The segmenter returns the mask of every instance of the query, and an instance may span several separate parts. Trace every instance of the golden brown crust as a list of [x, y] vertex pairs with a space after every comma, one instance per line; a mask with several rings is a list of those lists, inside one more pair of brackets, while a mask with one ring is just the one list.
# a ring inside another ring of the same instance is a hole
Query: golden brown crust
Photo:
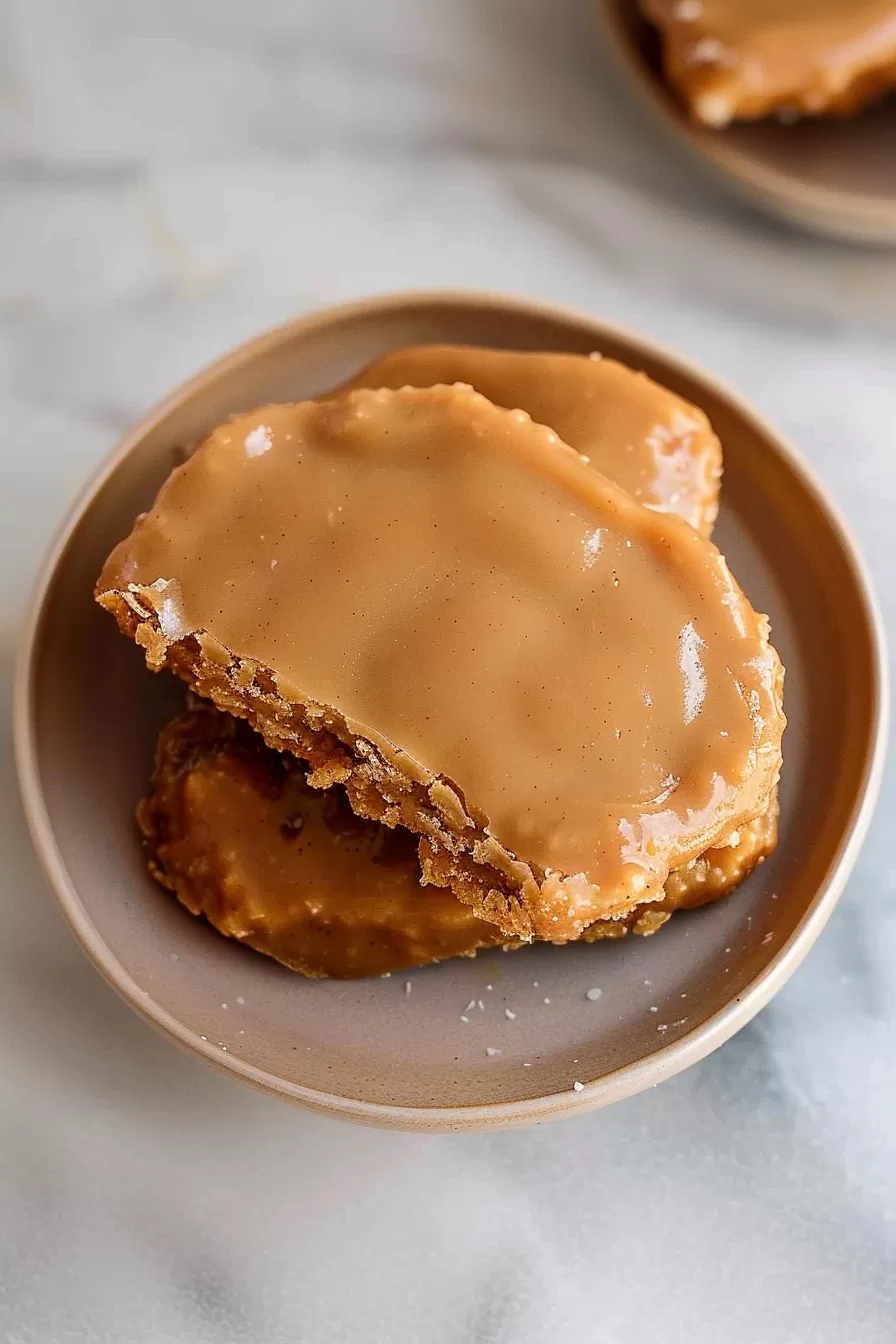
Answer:
[[[455, 816], [446, 816], [442, 799], [432, 797], [434, 787], [416, 783], [384, 761], [373, 744], [353, 735], [342, 718], [330, 707], [285, 701], [277, 692], [272, 672], [235, 659], [206, 639], [191, 636], [171, 644], [165, 640], [151, 616], [146, 620], [117, 592], [100, 593], [98, 602], [114, 615], [122, 631], [144, 648], [150, 668], [169, 667], [199, 696], [212, 702], [218, 709], [249, 722], [271, 749], [296, 754], [309, 763], [308, 784], [315, 789], [343, 785], [356, 815], [392, 827], [404, 825], [419, 836], [419, 858], [424, 883], [448, 887], [484, 919], [498, 925], [507, 939], [568, 941], [571, 936], [564, 927], [569, 897], [563, 879], [509, 859], [505, 873], [495, 863], [502, 858], [469, 827], [470, 838], [454, 829]], [[611, 918], [591, 922], [588, 937], [613, 936], [619, 923], [665, 909], [664, 903], [648, 900]], [[766, 798], [760, 816], [772, 806]], [[739, 829], [752, 824], [749, 818]]]
[[150, 872], [195, 915], [204, 915], [216, 929], [306, 976], [344, 978], [374, 976], [506, 944], [506, 937], [443, 889], [421, 888], [415, 838], [401, 827], [390, 830], [355, 816], [339, 786], [323, 791], [308, 788], [305, 768], [294, 756], [271, 750], [246, 724], [199, 703], [167, 725], [158, 738], [152, 792], [138, 806], [137, 819], [146, 843]]
[[155, 670], [167, 667], [179, 675], [197, 695], [212, 702], [218, 709], [247, 720], [271, 748], [299, 756], [309, 764], [308, 784], [315, 788], [344, 787], [356, 815], [392, 827], [403, 825], [420, 835], [425, 881], [441, 887], [428, 856], [438, 853], [456, 870], [456, 894], [502, 928], [505, 935], [528, 940], [533, 936], [532, 921], [524, 899], [537, 896], [537, 884], [525, 864], [514, 865], [516, 871], [501, 885], [502, 874], [491, 864], [477, 864], [460, 836], [440, 819], [439, 811], [424, 784], [415, 783], [384, 760], [373, 745], [351, 733], [342, 717], [330, 707], [286, 702], [276, 691], [272, 673], [228, 657], [223, 651], [210, 657], [210, 643], [193, 636], [169, 645], [151, 619], [143, 620], [118, 592], [101, 594], [96, 600], [114, 615], [121, 629], [145, 649], [148, 665]]
[[[391, 832], [352, 816], [337, 787], [322, 793], [307, 790], [304, 767], [290, 754], [272, 751], [244, 724], [200, 701], [192, 709], [169, 723], [159, 736], [152, 792], [138, 807], [138, 820], [147, 844], [150, 871], [194, 914], [203, 914], [215, 927], [305, 975], [346, 978], [385, 973], [499, 945], [509, 949], [523, 945], [476, 915], [445, 889], [421, 886], [413, 837], [400, 828]], [[712, 850], [669, 876], [663, 900], [630, 912], [624, 919], [597, 921], [581, 936], [587, 941], [655, 932], [674, 910], [704, 904], [729, 892], [774, 848], [777, 825], [776, 798], [766, 813], [741, 829], [735, 844]], [[432, 859], [430, 877], [438, 876], [441, 860]], [[339, 830], [338, 844], [331, 843], [334, 825]], [[295, 838], [302, 832], [304, 852]]]

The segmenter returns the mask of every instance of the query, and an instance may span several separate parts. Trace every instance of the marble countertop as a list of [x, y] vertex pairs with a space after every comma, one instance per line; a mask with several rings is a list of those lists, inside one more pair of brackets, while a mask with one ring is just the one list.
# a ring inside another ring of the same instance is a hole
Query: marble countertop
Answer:
[[[863, 543], [892, 630], [896, 621], [896, 255], [840, 248], [786, 231], [727, 201], [660, 143], [611, 70], [587, 0], [132, 0], [6, 0], [0, 7], [0, 623], [6, 695], [26, 592], [43, 548], [78, 485], [127, 424], [170, 387], [224, 349], [265, 326], [328, 301], [411, 286], [491, 287], [571, 303], [672, 345], [731, 382], [794, 438], [827, 482]], [[839, 910], [804, 966], [764, 1013], [713, 1057], [658, 1089], [605, 1112], [516, 1133], [428, 1137], [358, 1130], [257, 1097], [175, 1051], [131, 1014], [88, 965], [60, 919], [24, 832], [7, 742], [0, 813], [0, 1337], [14, 1344], [53, 1341], [306, 1341], [662, 1344], [886, 1344], [893, 1339], [896, 1290], [896, 868], [889, 825], [896, 794], [891, 771], [873, 829]]]

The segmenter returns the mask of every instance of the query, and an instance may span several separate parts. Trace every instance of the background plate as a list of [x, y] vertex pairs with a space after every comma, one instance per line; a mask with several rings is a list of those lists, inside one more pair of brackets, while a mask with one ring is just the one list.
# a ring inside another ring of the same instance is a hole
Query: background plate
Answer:
[[782, 125], [774, 117], [714, 130], [692, 124], [661, 72], [659, 35], [640, 14], [635, 0], [599, 0], [609, 42], [645, 102], [680, 143], [740, 197], [790, 223], [825, 235], [851, 241], [896, 245], [896, 95], [891, 95], [848, 118], [806, 118], [794, 125]]

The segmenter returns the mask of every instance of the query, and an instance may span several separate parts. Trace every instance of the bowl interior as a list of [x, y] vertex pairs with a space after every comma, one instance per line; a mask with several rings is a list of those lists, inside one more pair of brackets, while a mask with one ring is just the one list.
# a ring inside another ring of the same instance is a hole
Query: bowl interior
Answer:
[[659, 36], [639, 13], [636, 0], [601, 0], [610, 38], [640, 88], [686, 142], [752, 200], [801, 225], [858, 241], [896, 242], [896, 175], [893, 170], [893, 146], [896, 141], [896, 96], [888, 97], [847, 118], [807, 118], [793, 125], [784, 125], [773, 118], [734, 125], [718, 132], [693, 126], [662, 77]]
[[[671, 358], [585, 318], [480, 296], [414, 296], [362, 304], [296, 323], [248, 344], [201, 376], [141, 424], [93, 485], [51, 573], [37, 621], [20, 731], [25, 796], [35, 834], [70, 922], [101, 970], [149, 1019], [223, 1067], [287, 1096], [383, 1123], [487, 1124], [487, 1110], [449, 1116], [444, 1108], [516, 1107], [502, 1118], [531, 1118], [635, 1091], [707, 1051], [764, 1001], [820, 926], [836, 896], [837, 868], [867, 785], [879, 708], [875, 638], [860, 577], [826, 505], [770, 433], [717, 387]], [[132, 814], [148, 779], [155, 732], [183, 700], [173, 676], [149, 674], [141, 656], [91, 600], [92, 586], [108, 551], [129, 529], [183, 450], [227, 415], [272, 400], [296, 399], [322, 392], [389, 347], [429, 340], [607, 353], [649, 373], [706, 408], [723, 440], [726, 467], [717, 539], [755, 606], [768, 611], [787, 672], [787, 727], [780, 849], [735, 895], [703, 911], [676, 917], [657, 937], [594, 945], [498, 952], [372, 982], [309, 982], [222, 938], [186, 912], [147, 876]], [[584, 995], [594, 986], [603, 991], [596, 1003]]]

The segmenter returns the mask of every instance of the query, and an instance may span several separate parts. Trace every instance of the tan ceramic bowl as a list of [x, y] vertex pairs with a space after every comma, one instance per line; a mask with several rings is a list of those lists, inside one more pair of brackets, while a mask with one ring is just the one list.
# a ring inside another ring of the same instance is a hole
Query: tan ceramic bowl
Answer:
[[660, 69], [660, 46], [656, 31], [641, 17], [637, 0], [598, 0], [608, 40], [642, 100], [669, 133], [714, 176], [748, 202], [801, 228], [851, 241], [896, 245], [896, 96], [892, 96], [850, 118], [809, 118], [788, 127], [772, 119], [735, 125], [720, 131], [694, 126], [665, 82]]
[[[16, 736], [21, 785], [34, 841], [64, 913], [90, 958], [126, 1000], [168, 1037], [238, 1078], [283, 1098], [361, 1122], [419, 1129], [472, 1129], [530, 1122], [615, 1101], [656, 1083], [706, 1055], [751, 1018], [792, 973], [820, 931], [840, 894], [867, 825], [881, 769], [885, 709], [880, 628], [861, 563], [838, 517], [798, 456], [731, 393], [666, 352], [588, 317], [509, 298], [464, 294], [423, 294], [374, 299], [306, 317], [241, 346], [179, 390], [135, 427], [103, 465], [77, 502], [40, 575], [23, 642], [17, 687]], [[173, 677], [150, 675], [139, 652], [92, 601], [92, 587], [107, 552], [151, 500], [182, 451], [230, 414], [265, 402], [313, 397], [392, 346], [436, 341], [609, 354], [641, 369], [706, 408], [723, 440], [726, 466], [718, 539], [755, 605], [770, 611], [776, 644], [787, 666], [787, 713], [780, 849], [737, 894], [713, 907], [677, 917], [655, 937], [603, 944], [492, 953], [383, 980], [311, 983], [228, 941], [188, 914], [147, 876], [133, 820], [133, 806], [146, 786], [155, 733], [183, 696]], [[482, 999], [469, 1024], [459, 1020], [469, 1001]]]

